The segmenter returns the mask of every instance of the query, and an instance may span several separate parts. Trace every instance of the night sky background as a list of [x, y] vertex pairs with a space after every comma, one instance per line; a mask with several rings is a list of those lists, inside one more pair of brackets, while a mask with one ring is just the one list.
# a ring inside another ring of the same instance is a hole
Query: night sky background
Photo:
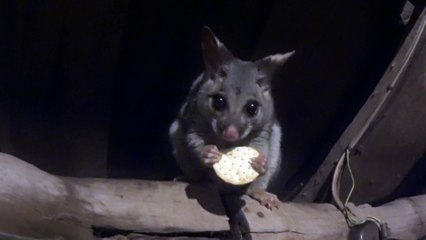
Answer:
[[[284, 128], [283, 151], [284, 162], [278, 188], [284, 193], [310, 176], [363, 104], [391, 61], [413, 23], [403, 24], [400, 17], [405, 1], [387, 0], [350, 0], [298, 1], [294, 0], [236, 1], [154, 1], [106, 0], [100, 1], [48, 0], [0, 1], [0, 151], [15, 155], [51, 173], [68, 176], [130, 178], [169, 180], [181, 173], [173, 160], [168, 135], [168, 127], [175, 118], [192, 82], [203, 70], [199, 36], [202, 26], [208, 25], [235, 56], [247, 60], [253, 60], [271, 54], [296, 50], [296, 55], [285, 65], [273, 87], [278, 116]], [[413, 19], [420, 13], [416, 9]]]

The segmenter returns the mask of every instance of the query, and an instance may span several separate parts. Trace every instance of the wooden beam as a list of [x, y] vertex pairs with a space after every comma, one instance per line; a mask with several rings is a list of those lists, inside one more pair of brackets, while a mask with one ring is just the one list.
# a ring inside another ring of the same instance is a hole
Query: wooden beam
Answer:
[[133, 180], [93, 179], [58, 177], [47, 173], [21, 160], [9, 155], [0, 153], [0, 232], [36, 237], [50, 238], [61, 236], [67, 239], [93, 239], [92, 227], [100, 227], [150, 233], [174, 233], [178, 232], [189, 233], [229, 231], [228, 219], [222, 206], [218, 192], [208, 185], [192, 185], [180, 182], [164, 182]]
[[[318, 240], [322, 239], [335, 240], [347, 239], [349, 234], [349, 228], [342, 214], [337, 208], [330, 204], [298, 203], [281, 203], [278, 210], [270, 211], [265, 208], [259, 208], [259, 204], [253, 200], [245, 196], [241, 199], [235, 198], [232, 200], [230, 205], [234, 212], [240, 229], [242, 234], [251, 237], [248, 239], [271, 239]], [[360, 219], [364, 219], [369, 216], [374, 216], [387, 223], [388, 229], [388, 238], [394, 239], [415, 240], [426, 235], [426, 227], [425, 223], [426, 211], [426, 195], [416, 196], [416, 197], [401, 199], [388, 203], [378, 207], [372, 207], [368, 205], [355, 206], [351, 203], [349, 207]]]
[[[356, 149], [356, 153], [363, 153], [362, 156], [352, 156], [359, 159], [352, 161], [355, 174], [363, 174], [363, 178], [358, 178], [357, 188], [353, 198], [358, 202], [367, 202], [381, 199], [391, 193], [398, 185], [421, 155], [424, 150], [425, 143], [424, 138], [425, 131], [421, 116], [425, 115], [425, 108], [420, 104], [424, 99], [425, 50], [426, 30], [425, 32], [426, 12], [425, 8], [402, 46], [375, 89], [357, 115], [333, 147], [319, 168], [293, 201], [304, 202], [309, 202], [313, 201], [331, 173], [336, 163], [343, 154], [347, 148]], [[342, 187], [348, 189], [351, 185], [345, 179]], [[409, 148], [403, 144], [410, 144], [414, 142]], [[381, 121], [386, 114], [388, 119]], [[372, 170], [366, 177], [365, 175], [368, 170]], [[412, 123], [415, 127], [409, 127]], [[390, 171], [382, 171], [386, 168]], [[393, 119], [396, 115], [397, 119]], [[364, 191], [368, 191], [367, 195]]]
[[[209, 185], [194, 185], [178, 182], [165, 182], [134, 180], [94, 179], [60, 177], [49, 174], [15, 157], [0, 152], [0, 238], [5, 237], [1, 233], [23, 236], [8, 239], [30, 240], [35, 238], [52, 239], [94, 239], [93, 227], [116, 231], [122, 237], [112, 235], [110, 239], [166, 239], [170, 237], [177, 239], [213, 239], [225, 236], [238, 238], [249, 237], [253, 239], [279, 239], [308, 240], [321, 239], [340, 240], [348, 237], [348, 228], [343, 215], [332, 204], [294, 203], [281, 203], [279, 209], [271, 211], [262, 206], [257, 202], [246, 196], [239, 197], [229, 196], [223, 199], [226, 207], [226, 213], [217, 191]], [[356, 207], [349, 205], [350, 209], [361, 218], [372, 215], [387, 223], [389, 228], [389, 237], [406, 240], [417, 239], [426, 234], [426, 194], [412, 198], [402, 199], [377, 207], [366, 205]], [[230, 216], [231, 228], [227, 216]]]

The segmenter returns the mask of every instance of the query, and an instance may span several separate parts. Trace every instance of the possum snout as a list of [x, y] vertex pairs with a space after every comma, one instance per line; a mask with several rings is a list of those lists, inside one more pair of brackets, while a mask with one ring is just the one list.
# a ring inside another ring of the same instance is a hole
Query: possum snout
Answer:
[[240, 139], [240, 135], [238, 130], [236, 126], [233, 124], [232, 124], [228, 126], [222, 131], [222, 136], [224, 140], [230, 142], [234, 142]]

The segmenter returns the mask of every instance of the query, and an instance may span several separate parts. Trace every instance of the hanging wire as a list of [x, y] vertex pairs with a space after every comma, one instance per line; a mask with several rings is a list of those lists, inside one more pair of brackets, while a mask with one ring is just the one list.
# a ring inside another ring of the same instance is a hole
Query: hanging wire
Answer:
[[[378, 218], [374, 216], [368, 216], [365, 218], [360, 218], [350, 210], [347, 206], [349, 202], [355, 188], [356, 184], [355, 178], [351, 167], [350, 158], [350, 151], [348, 147], [344, 153], [339, 160], [336, 167], [335, 171], [333, 175], [332, 188], [332, 192], [333, 198], [336, 204], [345, 217], [346, 222], [350, 227], [362, 224], [369, 220], [375, 222], [380, 230], [384, 223]], [[341, 179], [346, 165], [351, 179], [351, 187], [349, 192], [344, 202], [341, 201], [340, 195]]]

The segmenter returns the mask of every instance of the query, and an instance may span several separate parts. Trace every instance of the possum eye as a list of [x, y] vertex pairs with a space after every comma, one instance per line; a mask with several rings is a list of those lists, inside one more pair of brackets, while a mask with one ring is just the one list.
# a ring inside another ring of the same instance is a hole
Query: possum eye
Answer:
[[215, 95], [211, 96], [212, 100], [212, 106], [214, 110], [218, 111], [222, 111], [226, 109], [228, 105], [225, 97], [219, 94], [213, 94]]
[[257, 101], [253, 100], [249, 100], [245, 106], [245, 111], [249, 117], [254, 117], [258, 112], [260, 105]]

